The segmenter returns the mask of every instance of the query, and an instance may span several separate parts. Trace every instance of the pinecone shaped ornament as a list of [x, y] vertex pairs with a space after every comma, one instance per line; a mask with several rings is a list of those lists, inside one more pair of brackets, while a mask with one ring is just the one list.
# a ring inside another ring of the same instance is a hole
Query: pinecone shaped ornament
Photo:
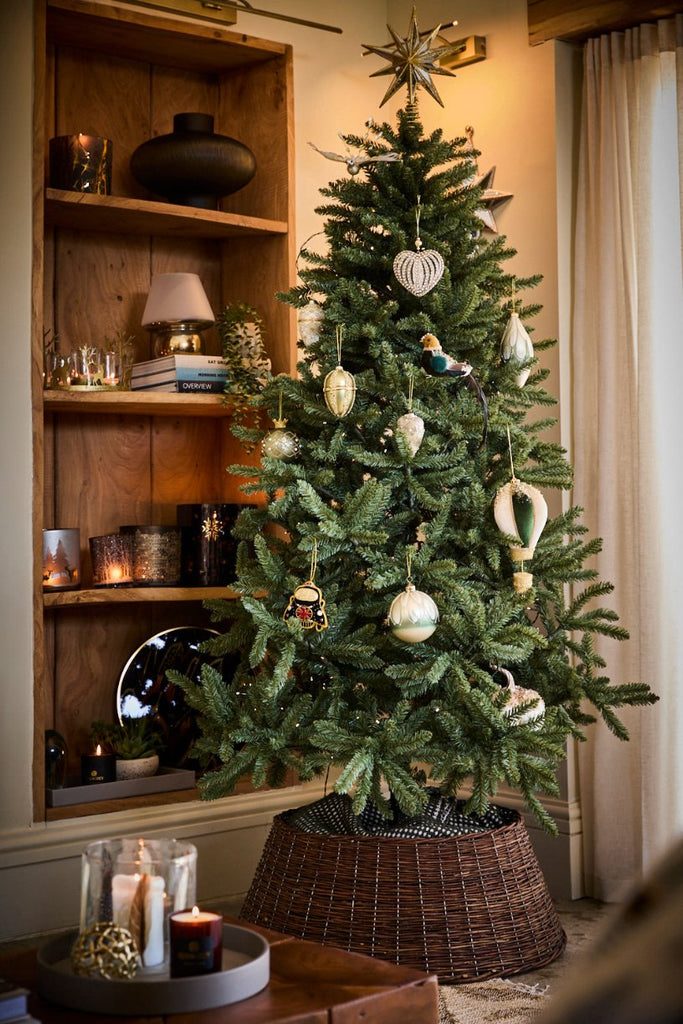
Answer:
[[388, 621], [393, 634], [399, 639], [409, 643], [417, 643], [428, 639], [434, 632], [438, 623], [439, 617], [438, 607], [430, 596], [422, 591], [418, 591], [410, 581], [406, 586], [405, 591], [395, 597], [390, 606], [388, 614]]
[[515, 381], [520, 388], [524, 386], [530, 374], [531, 367], [522, 365], [534, 358], [533, 344], [529, 335], [516, 312], [512, 312], [503, 334], [501, 342], [501, 356], [504, 362], [510, 362], [514, 365], [519, 365], [521, 368], [515, 377]]
[[401, 433], [413, 457], [415, 456], [421, 445], [424, 437], [425, 429], [425, 424], [421, 417], [411, 411], [409, 411], [398, 418], [396, 425], [397, 431]]
[[320, 328], [324, 320], [324, 311], [322, 307], [311, 298], [304, 306], [299, 308], [297, 312], [298, 338], [303, 346], [307, 347], [318, 342], [320, 335]]

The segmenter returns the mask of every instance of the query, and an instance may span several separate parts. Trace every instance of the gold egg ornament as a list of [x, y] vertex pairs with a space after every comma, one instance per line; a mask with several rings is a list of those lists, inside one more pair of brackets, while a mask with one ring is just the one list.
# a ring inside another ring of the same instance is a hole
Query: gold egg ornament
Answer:
[[344, 418], [351, 410], [355, 402], [356, 392], [356, 384], [354, 376], [343, 368], [341, 364], [341, 350], [343, 326], [338, 325], [336, 330], [337, 334], [337, 342], [338, 364], [333, 370], [328, 373], [323, 382], [323, 394], [328, 409], [339, 418]]

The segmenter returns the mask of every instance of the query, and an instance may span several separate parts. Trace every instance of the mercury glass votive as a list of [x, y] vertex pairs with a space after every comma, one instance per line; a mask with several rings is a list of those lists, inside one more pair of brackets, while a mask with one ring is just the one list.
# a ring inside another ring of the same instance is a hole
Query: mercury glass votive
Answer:
[[181, 531], [179, 526], [139, 525], [141, 526], [121, 526], [121, 534], [132, 536], [133, 546], [133, 580], [137, 586], [178, 586], [181, 578]]

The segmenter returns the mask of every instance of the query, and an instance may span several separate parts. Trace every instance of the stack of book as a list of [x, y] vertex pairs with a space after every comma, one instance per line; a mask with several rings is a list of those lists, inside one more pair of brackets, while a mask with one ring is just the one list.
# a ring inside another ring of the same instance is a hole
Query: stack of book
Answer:
[[0, 980], [0, 1021], [4, 1024], [40, 1024], [37, 1020], [28, 1013], [27, 998], [29, 994], [27, 990], [1, 978]]
[[131, 390], [196, 393], [224, 393], [229, 377], [228, 364], [222, 357], [205, 355], [178, 353], [134, 364], [131, 377]]

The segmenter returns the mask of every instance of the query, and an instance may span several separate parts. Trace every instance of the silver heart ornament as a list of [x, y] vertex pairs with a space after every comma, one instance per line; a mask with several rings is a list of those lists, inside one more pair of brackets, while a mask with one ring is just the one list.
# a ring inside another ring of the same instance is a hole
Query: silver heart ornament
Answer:
[[439, 283], [444, 272], [444, 262], [439, 252], [435, 250], [421, 250], [416, 252], [405, 250], [398, 253], [393, 262], [393, 271], [399, 283], [415, 296], [419, 297], [428, 293]]

